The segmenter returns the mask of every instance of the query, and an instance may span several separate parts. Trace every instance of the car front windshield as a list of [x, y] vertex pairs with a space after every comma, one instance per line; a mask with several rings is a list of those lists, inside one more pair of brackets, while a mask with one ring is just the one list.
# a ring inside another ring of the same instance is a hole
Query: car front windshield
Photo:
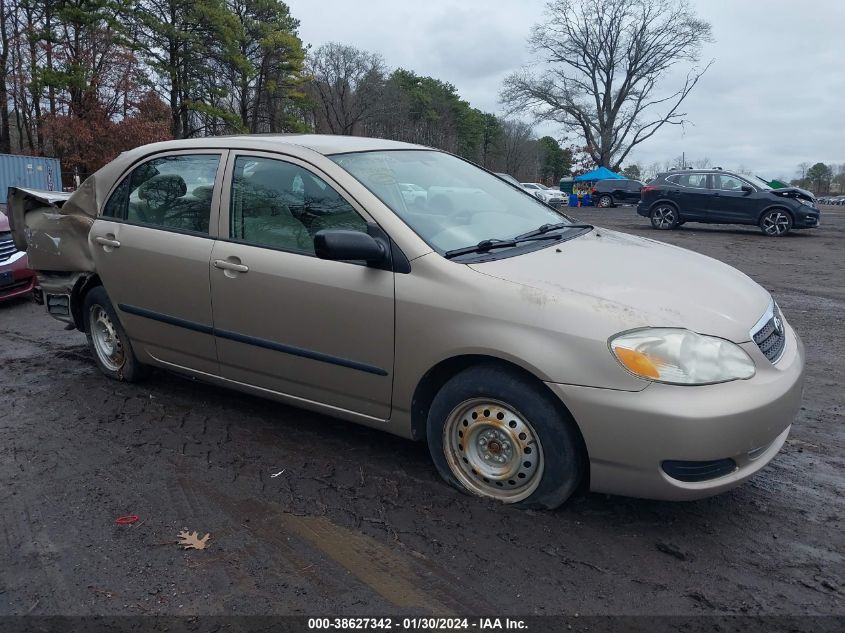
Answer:
[[[510, 185], [498, 177], [452, 155], [433, 150], [388, 150], [340, 154], [329, 157], [372, 192], [433, 248], [441, 253], [473, 246], [487, 240], [508, 240], [548, 224], [573, 223], [570, 219], [539, 202], [535, 197]], [[399, 183], [410, 183], [420, 187], [423, 193], [412, 198], [402, 194]]]

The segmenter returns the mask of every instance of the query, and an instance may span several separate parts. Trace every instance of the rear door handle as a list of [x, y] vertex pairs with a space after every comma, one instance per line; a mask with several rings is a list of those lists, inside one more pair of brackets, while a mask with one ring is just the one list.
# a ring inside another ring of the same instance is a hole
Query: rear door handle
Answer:
[[245, 273], [249, 271], [249, 267], [245, 265], [232, 262], [218, 259], [213, 262], [214, 267], [224, 270], [237, 272], [241, 273]]
[[100, 236], [94, 238], [97, 243], [101, 245], [116, 248], [120, 247], [121, 244], [118, 240]]

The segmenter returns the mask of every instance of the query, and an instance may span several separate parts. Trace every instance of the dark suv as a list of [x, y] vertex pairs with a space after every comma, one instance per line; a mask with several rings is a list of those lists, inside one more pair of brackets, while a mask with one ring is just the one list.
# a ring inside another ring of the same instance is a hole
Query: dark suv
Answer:
[[618, 179], [598, 180], [593, 187], [591, 193], [594, 206], [605, 208], [616, 206], [618, 204], [637, 204], [640, 200], [640, 190], [644, 186], [642, 182], [636, 180]]
[[820, 215], [814, 196], [809, 192], [795, 187], [774, 189], [761, 179], [754, 176], [739, 175], [718, 169], [704, 170], [681, 170], [660, 174], [642, 189], [637, 214], [650, 218], [653, 228], [667, 231], [687, 222], [757, 225], [767, 236], [782, 236], [794, 229], [818, 227]]

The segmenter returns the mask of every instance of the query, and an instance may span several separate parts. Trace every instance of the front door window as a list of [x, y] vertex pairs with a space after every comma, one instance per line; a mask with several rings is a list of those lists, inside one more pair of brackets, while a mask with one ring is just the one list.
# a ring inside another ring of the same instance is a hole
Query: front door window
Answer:
[[237, 158], [234, 167], [230, 208], [230, 239], [250, 244], [310, 255], [314, 254], [313, 238], [318, 231], [326, 229], [342, 229], [366, 232], [367, 223], [342, 196], [320, 177], [295, 164], [268, 158], [242, 156]]

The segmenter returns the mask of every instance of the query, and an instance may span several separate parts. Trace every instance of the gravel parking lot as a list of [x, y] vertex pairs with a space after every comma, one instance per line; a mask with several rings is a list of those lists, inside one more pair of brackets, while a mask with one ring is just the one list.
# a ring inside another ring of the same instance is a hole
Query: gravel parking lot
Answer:
[[[67, 332], [30, 300], [0, 306], [0, 382], [4, 399], [0, 421], [0, 614], [468, 614], [697, 614], [845, 615], [845, 407], [845, 206], [826, 209], [819, 229], [771, 240], [753, 228], [693, 225], [659, 234], [629, 208], [577, 210], [582, 220], [687, 247], [734, 265], [768, 288], [808, 347], [808, 377], [803, 406], [782, 453], [753, 481], [718, 498], [686, 503], [663, 503], [592, 494], [581, 495], [556, 512], [521, 511], [465, 496], [439, 481], [424, 445], [156, 371], [140, 386], [110, 382], [98, 373], [79, 332]], [[186, 551], [173, 544], [180, 529], [212, 534], [206, 551]], [[135, 525], [114, 525], [117, 515], [139, 515]], [[659, 283], [661, 271], [642, 271]]]

